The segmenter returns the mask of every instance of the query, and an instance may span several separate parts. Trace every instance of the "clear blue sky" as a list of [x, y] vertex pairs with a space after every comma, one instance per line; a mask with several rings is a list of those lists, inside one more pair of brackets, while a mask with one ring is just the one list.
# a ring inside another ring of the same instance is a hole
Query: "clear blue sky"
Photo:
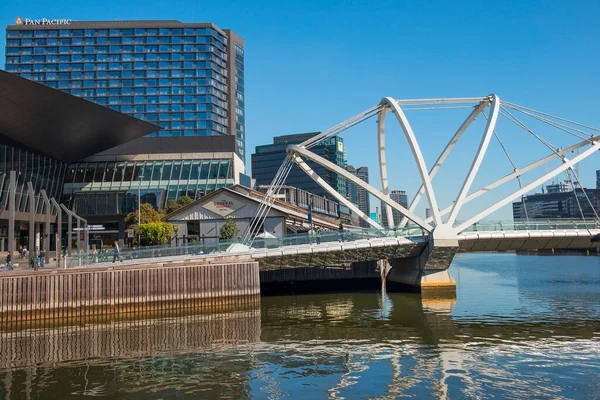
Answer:
[[[600, 85], [598, 70], [600, 62], [600, 1], [550, 1], [477, 2], [355, 1], [328, 2], [309, 0], [301, 2], [239, 1], [146, 0], [142, 1], [5, 0], [0, 7], [0, 18], [5, 25], [14, 23], [15, 15], [30, 18], [69, 18], [75, 20], [177, 19], [183, 22], [213, 22], [222, 28], [232, 28], [245, 39], [246, 63], [247, 149], [250, 154], [256, 145], [267, 143], [276, 135], [325, 129], [377, 103], [384, 96], [406, 98], [483, 96], [494, 92], [504, 99], [600, 127], [596, 93]], [[427, 160], [431, 164], [465, 114], [464, 110], [452, 118], [431, 113], [414, 117], [414, 126]], [[448, 205], [456, 195], [481, 131], [474, 130], [454, 157], [449, 158], [447, 171], [434, 181], [442, 205]], [[400, 132], [390, 119], [390, 153], [391, 183], [393, 188], [404, 189], [413, 195], [419, 182]], [[345, 135], [349, 164], [370, 166], [372, 182], [378, 181], [374, 122], [370, 121]], [[518, 165], [533, 161], [531, 157], [546, 154], [538, 144], [524, 140], [506, 122], [497, 129]], [[475, 187], [510, 171], [510, 166], [496, 145], [492, 146]], [[580, 175], [585, 186], [594, 186], [598, 157], [594, 156], [581, 165]], [[567, 145], [577, 139], [550, 135], [558, 145]], [[500, 192], [475, 206], [481, 207], [506, 192]], [[510, 208], [498, 214], [504, 218], [510, 215]], [[0, 43], [6, 43], [2, 29]], [[476, 210], [471, 207], [463, 217]], [[4, 63], [3, 45], [0, 57]]]

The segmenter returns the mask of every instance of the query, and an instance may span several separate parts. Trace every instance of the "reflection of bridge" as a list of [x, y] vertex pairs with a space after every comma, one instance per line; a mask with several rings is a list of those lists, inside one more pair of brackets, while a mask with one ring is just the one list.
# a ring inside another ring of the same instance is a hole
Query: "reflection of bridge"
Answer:
[[[416, 294], [397, 294], [354, 293], [301, 296], [264, 297], [260, 308], [220, 314], [188, 314], [156, 316], [152, 319], [134, 320], [115, 320], [105, 324], [75, 324], [71, 326], [42, 325], [35, 329], [0, 333], [0, 340], [3, 351], [0, 355], [0, 389], [5, 393], [21, 393], [33, 396], [40, 391], [56, 393], [58, 398], [71, 397], [74, 391], [88, 389], [82, 394], [93, 394], [92, 390], [100, 388], [105, 397], [124, 397], [117, 389], [125, 387], [128, 398], [135, 398], [138, 392], [167, 395], [184, 375], [195, 390], [201, 385], [206, 396], [224, 394], [236, 398], [250, 397], [251, 391], [265, 381], [266, 390], [277, 390], [288, 394], [297, 389], [298, 381], [290, 385], [289, 371], [301, 372], [307, 368], [326, 365], [317, 372], [319, 376], [334, 377], [315, 390], [344, 393], [344, 386], [363, 384], [381, 370], [373, 370], [375, 361], [385, 362], [381, 395], [407, 395], [424, 381], [436, 382], [434, 393], [441, 398], [449, 374], [458, 374], [465, 380], [482, 368], [502, 368], [502, 364], [474, 362], [480, 356], [497, 353], [507, 346], [522, 346], [521, 353], [531, 349], [537, 352], [550, 342], [572, 343], [580, 349], [597, 336], [600, 324], [592, 315], [574, 313], [552, 319], [500, 318], [488, 323], [470, 318], [462, 319], [451, 314], [453, 300], [428, 299]], [[300, 382], [311, 377], [298, 375]], [[502, 377], [507, 372], [497, 370]]]

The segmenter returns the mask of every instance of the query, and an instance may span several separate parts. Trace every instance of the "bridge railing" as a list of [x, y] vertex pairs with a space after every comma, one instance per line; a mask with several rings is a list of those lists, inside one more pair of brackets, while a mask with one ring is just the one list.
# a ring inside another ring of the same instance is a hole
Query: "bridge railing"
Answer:
[[474, 224], [462, 232], [492, 231], [528, 231], [551, 230], [562, 230], [585, 229], [600, 229], [600, 224], [598, 221], [590, 220], [585, 221], [581, 220], [548, 220], [544, 221], [484, 221]]
[[[314, 244], [314, 245], [338, 242], [349, 242], [358, 240], [391, 237], [403, 237], [415, 240], [421, 240], [429, 234], [420, 227], [409, 226], [401, 229], [395, 228], [380, 230], [368, 228], [321, 231], [319, 235], [304, 233], [291, 234], [276, 238], [255, 238], [252, 244], [253, 249], [263, 249]], [[196, 256], [224, 254], [231, 245], [242, 244], [241, 239], [187, 243], [177, 246], [156, 246], [122, 249], [119, 255], [120, 260], [145, 260], [149, 262], [153, 259], [186, 256]], [[547, 220], [549, 221], [483, 221], [468, 228], [463, 232], [516, 231], [561, 230], [584, 229], [600, 229], [600, 224], [595, 221]], [[111, 248], [97, 253], [85, 255], [77, 254], [67, 258], [66, 267], [80, 267], [91, 266], [113, 262], [114, 255]]]
[[[252, 244], [253, 249], [262, 249], [314, 244], [312, 245], [340, 242], [347, 242], [365, 239], [392, 237], [422, 236], [425, 232], [419, 228], [392, 229], [384, 230], [356, 228], [352, 229], [321, 231], [319, 234], [297, 233], [275, 238], [255, 238]], [[219, 240], [200, 242], [192, 242], [177, 246], [168, 245], [133, 248], [122, 248], [115, 262], [135, 260], [163, 258], [186, 256], [218, 255], [226, 252], [231, 245], [238, 244], [243, 244], [241, 238], [232, 240]], [[113, 249], [107, 249], [88, 254], [75, 254], [67, 258], [66, 268], [91, 266], [113, 262], [114, 254]]]

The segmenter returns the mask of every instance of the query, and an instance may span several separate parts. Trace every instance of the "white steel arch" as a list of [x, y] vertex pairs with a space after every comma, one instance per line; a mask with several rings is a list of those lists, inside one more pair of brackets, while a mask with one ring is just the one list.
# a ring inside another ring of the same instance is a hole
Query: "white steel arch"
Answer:
[[[313, 171], [303, 159], [310, 160], [343, 177], [364, 189], [384, 203], [385, 213], [392, 226], [399, 222], [393, 220], [393, 209], [404, 215], [400, 224], [402, 228], [409, 220], [430, 232], [436, 230], [442, 236], [454, 236], [504, 206], [508, 204], [547, 180], [563, 172], [600, 149], [600, 135], [593, 136], [562, 150], [557, 150], [553, 153], [521, 168], [514, 167], [513, 172], [478, 190], [470, 192], [473, 183], [484, 159], [500, 114], [504, 115], [501, 110], [502, 104], [498, 96], [493, 94], [483, 97], [444, 99], [424, 99], [398, 100], [388, 97], [383, 98], [378, 105], [339, 125], [299, 145], [290, 145], [287, 150], [292, 156], [292, 161], [332, 196], [348, 207], [374, 228], [381, 229], [380, 225], [337, 192]], [[338, 166], [308, 150], [320, 141], [365, 120], [377, 114], [378, 159], [382, 190], [379, 190]], [[432, 167], [428, 169], [415, 134], [402, 107], [407, 106], [406, 110], [425, 105], [446, 108], [461, 105], [457, 108], [473, 107], [471, 111], [447, 144]], [[411, 149], [422, 182], [408, 209], [389, 198], [389, 187], [385, 137], [385, 123], [388, 110], [393, 112]], [[452, 205], [440, 210], [432, 184], [432, 180], [459, 140], [480, 114], [484, 113], [486, 106], [490, 109], [480, 143], [472, 162], [455, 200]], [[464, 205], [483, 194], [544, 164], [557, 158], [562, 159], [563, 164], [509, 195], [464, 222], [457, 223], [457, 218]], [[427, 197], [433, 216], [423, 220], [413, 213], [424, 193]], [[565, 156], [569, 153], [588, 145], [591, 147], [569, 160]], [[510, 108], [516, 107], [511, 103], [503, 103]], [[558, 129], [568, 126], [561, 124]]]
[[[455, 133], [443, 150], [429, 172], [430, 179], [433, 179], [454, 147], [467, 129], [471, 124], [484, 109], [487, 103], [482, 101], [473, 110]], [[420, 200], [424, 192], [424, 188], [421, 184], [409, 206], [409, 211], [414, 211]], [[403, 217], [399, 225], [400, 227], [404, 227], [408, 221], [408, 218]], [[425, 220], [429, 222], [433, 221], [433, 218], [429, 218]], [[447, 215], [447, 212], [441, 212], [441, 216]]]
[[446, 224], [453, 226], [458, 214], [464, 203], [464, 200], [467, 195], [484, 158], [497, 121], [500, 107], [500, 99], [495, 95], [490, 95], [491, 100], [490, 113], [480, 144], [475, 157], [465, 180], [455, 202]]
[[395, 100], [389, 97], [385, 97], [380, 104], [389, 107], [395, 115], [408, 141], [420, 174], [424, 189], [429, 201], [430, 206], [432, 211], [435, 224], [440, 226], [442, 222], [436, 198], [425, 162], [419, 145], [409, 122], [401, 108]]
[[[377, 124], [378, 140], [378, 147], [379, 165], [382, 188], [382, 193], [389, 196], [389, 188], [387, 174], [387, 167], [385, 147], [385, 120], [388, 108], [382, 107], [378, 114]], [[385, 212], [389, 226], [395, 226], [395, 222], [393, 216], [392, 208], [386, 204], [382, 212]]]

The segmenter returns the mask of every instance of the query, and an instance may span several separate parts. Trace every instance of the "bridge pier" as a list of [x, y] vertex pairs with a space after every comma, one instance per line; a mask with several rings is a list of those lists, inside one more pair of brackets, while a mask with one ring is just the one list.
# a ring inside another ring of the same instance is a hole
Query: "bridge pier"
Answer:
[[432, 237], [419, 255], [413, 257], [389, 259], [391, 268], [387, 273], [386, 280], [388, 289], [408, 289], [434, 295], [456, 295], [456, 283], [449, 272], [448, 269], [459, 247], [457, 235], [451, 227], [441, 226], [434, 230]]

